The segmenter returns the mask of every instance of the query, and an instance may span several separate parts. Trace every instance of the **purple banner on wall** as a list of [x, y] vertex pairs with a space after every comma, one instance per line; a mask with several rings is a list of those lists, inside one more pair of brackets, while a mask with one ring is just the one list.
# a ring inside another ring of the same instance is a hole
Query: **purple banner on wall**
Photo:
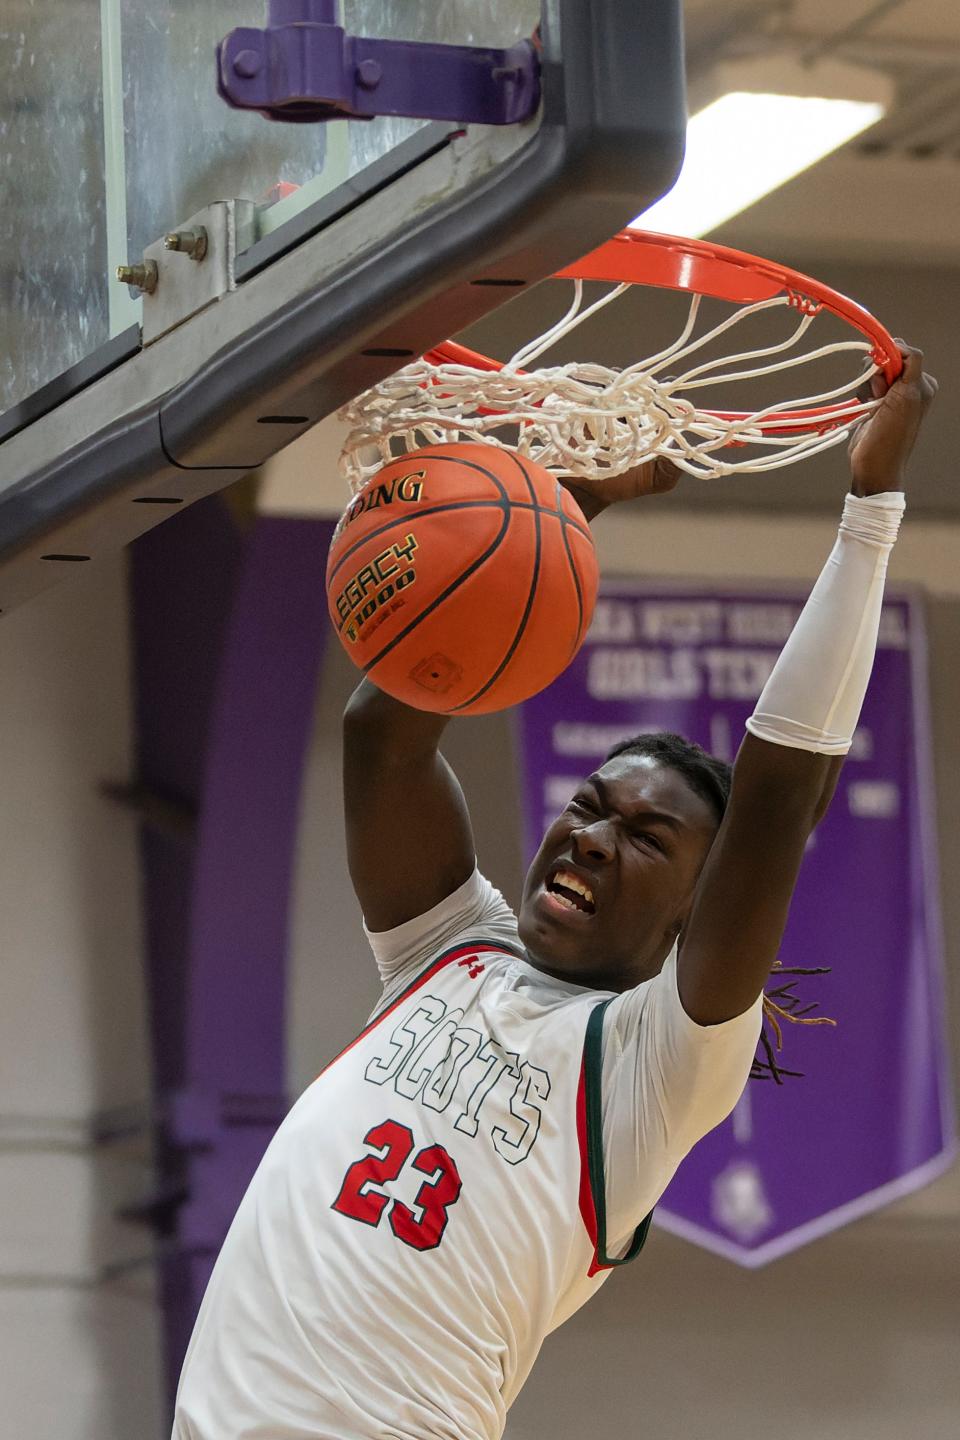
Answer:
[[[800, 993], [838, 1021], [838, 1028], [785, 1026], [782, 1063], [805, 1078], [751, 1081], [735, 1112], [686, 1158], [654, 1215], [663, 1227], [747, 1266], [759, 1266], [926, 1183], [947, 1168], [955, 1152], [945, 1031], [922, 607], [914, 596], [885, 603], [876, 665], [855, 741], [832, 806], [809, 845], [780, 956], [784, 966], [830, 966], [831, 974], [799, 979]], [[587, 641], [568, 671], [518, 712], [528, 857], [581, 778], [600, 764], [607, 749], [624, 736], [642, 730], [674, 730], [731, 761], [762, 686], [805, 599], [798, 593], [718, 593], [690, 587], [654, 590], [639, 580], [605, 580]]]

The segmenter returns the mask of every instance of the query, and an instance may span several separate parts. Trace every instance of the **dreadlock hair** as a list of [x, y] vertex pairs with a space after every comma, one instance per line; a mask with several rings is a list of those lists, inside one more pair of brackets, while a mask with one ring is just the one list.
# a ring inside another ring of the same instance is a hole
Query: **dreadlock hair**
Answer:
[[[698, 745], [673, 732], [643, 732], [618, 742], [605, 756], [605, 762], [625, 754], [647, 757], [678, 772], [695, 793], [712, 807], [719, 823], [723, 819], [730, 794], [732, 779], [732, 766], [707, 752]], [[801, 1078], [803, 1073], [780, 1066], [777, 1056], [783, 1045], [782, 1021], [805, 1025], [836, 1025], [836, 1021], [825, 1016], [814, 1016], [810, 1013], [818, 1008], [816, 1003], [805, 1003], [795, 993], [795, 979], [763, 993], [763, 1026], [756, 1056], [749, 1076], [753, 1079], [773, 1079], [779, 1086], [787, 1076]], [[770, 972], [777, 977], [828, 974], [829, 967], [784, 967], [778, 959]]]

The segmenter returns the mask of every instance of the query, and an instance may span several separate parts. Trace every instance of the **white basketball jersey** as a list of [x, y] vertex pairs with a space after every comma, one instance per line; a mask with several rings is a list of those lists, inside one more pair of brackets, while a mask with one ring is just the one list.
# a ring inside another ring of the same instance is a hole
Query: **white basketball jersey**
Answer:
[[[182, 1373], [174, 1440], [435, 1440], [495, 1440], [546, 1335], [593, 1295], [607, 1275], [599, 1098], [603, 994], [553, 984], [511, 950], [488, 940], [457, 944], [427, 965], [303, 1094], [278, 1129], [236, 1214], [205, 1296]], [[623, 1259], [632, 1258], [646, 1237], [643, 1223]]]

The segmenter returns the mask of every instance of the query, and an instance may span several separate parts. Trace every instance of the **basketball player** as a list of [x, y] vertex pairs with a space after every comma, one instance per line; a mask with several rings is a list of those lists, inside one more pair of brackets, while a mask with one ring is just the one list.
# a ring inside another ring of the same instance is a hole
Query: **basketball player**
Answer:
[[[761, 1023], [761, 992], [775, 960], [806, 841], [827, 806], [852, 739], [873, 660], [887, 559], [902, 515], [905, 465], [936, 387], [917, 352], [904, 346], [904, 374], [892, 387], [873, 382], [882, 404], [850, 442], [851, 484], [836, 545], [751, 717], [733, 772], [676, 736], [630, 742], [585, 779], [545, 836], [526, 878], [518, 917], [476, 869], [469, 818], [458, 783], [438, 750], [445, 718], [407, 708], [363, 682], [346, 709], [344, 755], [349, 866], [385, 989], [366, 1029], [300, 1097], [274, 1137], [234, 1219], [204, 1298], [183, 1369], [173, 1434], [183, 1440], [495, 1440], [546, 1335], [583, 1304], [643, 1243], [650, 1213], [686, 1152], [733, 1109], [750, 1071]], [[670, 486], [675, 477], [650, 467], [590, 488], [586, 510]]]

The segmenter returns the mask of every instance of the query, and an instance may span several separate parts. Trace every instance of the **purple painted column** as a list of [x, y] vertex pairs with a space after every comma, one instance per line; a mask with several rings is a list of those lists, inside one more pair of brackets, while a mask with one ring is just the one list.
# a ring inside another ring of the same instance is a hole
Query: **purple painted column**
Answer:
[[303, 766], [327, 624], [323, 575], [332, 522], [266, 517], [242, 540], [220, 500], [202, 503], [137, 544], [133, 562], [141, 784], [152, 796], [196, 812], [195, 834], [146, 831], [144, 842], [146, 923], [159, 1124], [157, 1193], [139, 1209], [163, 1238], [161, 1273], [168, 1394], [172, 1401], [190, 1331], [215, 1259], [240, 1199], [279, 1121], [286, 1114], [284, 1020], [289, 908]]

